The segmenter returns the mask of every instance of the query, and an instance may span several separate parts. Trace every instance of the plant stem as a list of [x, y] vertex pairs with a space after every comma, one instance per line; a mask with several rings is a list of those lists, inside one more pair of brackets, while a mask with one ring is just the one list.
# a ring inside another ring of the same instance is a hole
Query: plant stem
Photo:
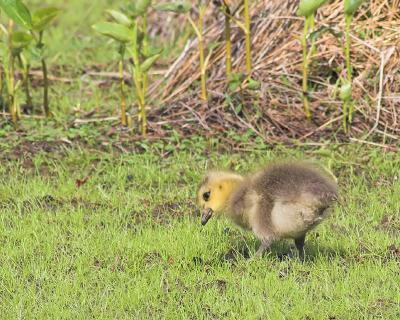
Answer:
[[25, 68], [25, 88], [26, 98], [26, 102], [29, 108], [31, 108], [33, 107], [33, 103], [32, 98], [30, 91], [30, 80], [29, 76], [30, 70], [30, 66], [28, 63]]
[[252, 70], [251, 48], [251, 22], [249, 8], [249, 0], [244, 0], [244, 9], [245, 23], [245, 27], [246, 31], [245, 32], [246, 52], [246, 72], [250, 74]]
[[[45, 59], [42, 54], [41, 61], [42, 71], [44, 84], [43, 89], [43, 106], [44, 112], [46, 117], [50, 117], [51, 114], [49, 108], [48, 85], [49, 87], [48, 79], [48, 75], [47, 64]], [[42, 50], [44, 45], [43, 42], [43, 32], [42, 30], [39, 34], [39, 39], [37, 45], [37, 47], [41, 50]]]
[[123, 55], [119, 63], [120, 81], [120, 82], [121, 106], [120, 104], [121, 110], [121, 123], [124, 127], [125, 126], [127, 125], [126, 108], [125, 86], [123, 62]]
[[146, 136], [147, 132], [147, 117], [145, 107], [145, 96], [143, 90], [143, 83], [142, 74], [140, 69], [140, 65], [136, 65], [138, 66], [134, 66], [133, 77], [135, 88], [136, 97], [138, 102], [139, 108], [139, 115], [141, 132], [143, 136]]
[[41, 59], [43, 78], [44, 82], [43, 95], [43, 106], [46, 117], [50, 117], [49, 103], [48, 96], [48, 77], [46, 60], [43, 58]]
[[[2, 107], [4, 102], [3, 99], [3, 95], [2, 97], [3, 91], [3, 71], [4, 65], [5, 65], [3, 61], [0, 60], [2, 67], [0, 67], [0, 107]], [[0, 25], [0, 36], [2, 36], [3, 31], [4, 27], [1, 23]], [[1, 18], [1, 14], [0, 12], [0, 16]], [[4, 60], [4, 57], [0, 57], [3, 58]]]
[[198, 29], [199, 33], [199, 50], [200, 60], [201, 82], [201, 88], [202, 92], [201, 96], [202, 100], [207, 101], [207, 97], [206, 76], [205, 60], [204, 45], [203, 29], [204, 17], [205, 9], [203, 6], [201, 9], [200, 7], [199, 20], [199, 25]]
[[[316, 16], [312, 15], [308, 18], [310, 19], [309, 32], [314, 32], [315, 30], [315, 17]], [[316, 40], [314, 36], [311, 40], [311, 50], [310, 48], [311, 55], [314, 55], [316, 52], [316, 43], [315, 45]]]
[[302, 89], [303, 101], [304, 109], [306, 118], [309, 120], [311, 119], [310, 105], [309, 101], [308, 82], [308, 66], [309, 68], [308, 53], [307, 38], [309, 27], [309, 22], [310, 22], [308, 17], [306, 17], [304, 22], [304, 26], [303, 35], [301, 40], [303, 49], [303, 85]]
[[348, 101], [343, 101], [342, 112], [343, 110], [343, 119], [342, 121], [344, 132], [347, 133], [348, 115]]
[[207, 97], [206, 74], [206, 67], [204, 49], [203, 26], [203, 19], [205, 12], [206, 7], [205, 6], [201, 6], [199, 10], [199, 18], [198, 27], [196, 24], [192, 19], [188, 13], [187, 17], [188, 21], [189, 21], [193, 28], [198, 38], [199, 46], [199, 60], [200, 66], [201, 86], [201, 99], [205, 101], [207, 101]]
[[[132, 70], [133, 79], [135, 87], [135, 95], [138, 102], [139, 108], [139, 118], [141, 125], [141, 132], [144, 137], [147, 133], [147, 119], [145, 107], [145, 95], [143, 83], [143, 75], [141, 67], [139, 52], [139, 48], [137, 44], [137, 39], [133, 39], [135, 44], [132, 50], [133, 65]], [[137, 21], [135, 21], [135, 30], [137, 30]], [[137, 33], [135, 31], [135, 37], [137, 37]]]
[[8, 103], [9, 111], [11, 115], [13, 123], [16, 124], [18, 120], [17, 102], [15, 94], [14, 63], [13, 51], [12, 42], [13, 26], [13, 22], [11, 19], [8, 26], [8, 73], [7, 77], [8, 99]]
[[141, 132], [143, 136], [146, 136], [147, 132], [147, 117], [145, 107], [145, 97], [143, 91], [142, 82], [137, 79], [136, 81], [135, 79], [136, 91], [139, 105], [140, 109], [141, 128]]
[[[144, 14], [144, 15], [142, 18], [142, 26], [144, 35], [143, 42], [143, 48], [144, 52], [148, 52], [149, 42], [147, 31], [147, 26], [148, 22], [146, 14]], [[148, 84], [148, 74], [146, 71], [143, 75], [143, 92], [147, 92]]]
[[225, 32], [226, 50], [226, 74], [227, 78], [229, 78], [232, 72], [232, 52], [231, 31], [231, 22], [230, 13], [231, 15], [230, 9], [228, 5], [224, 5], [223, 8], [225, 16], [225, 27], [224, 34]]
[[[351, 63], [350, 44], [351, 46], [350, 39], [350, 32], [351, 28], [352, 16], [350, 15], [346, 15], [345, 18], [346, 27], [345, 34], [345, 53], [346, 63], [347, 79], [348, 83], [352, 86], [352, 68]], [[351, 97], [350, 96], [350, 100], [344, 102], [345, 105], [348, 105], [348, 107], [347, 114], [344, 112], [344, 119], [348, 118], [349, 125], [350, 123], [351, 125], [353, 114], [353, 109], [354, 107], [353, 102]], [[344, 110], [347, 109], [347, 106], [346, 107], [346, 108], [344, 106]]]
[[18, 55], [18, 59], [22, 69], [23, 69], [23, 83], [25, 91], [26, 99], [26, 104], [30, 109], [33, 105], [32, 98], [30, 92], [30, 78], [29, 80], [30, 65], [21, 53]]
[[[2, 107], [3, 103], [3, 97], [2, 99], [3, 89], [3, 74], [2, 67], [0, 67], [0, 107]], [[3, 64], [2, 61], [0, 61], [2, 66], [4, 66], [4, 62]]]

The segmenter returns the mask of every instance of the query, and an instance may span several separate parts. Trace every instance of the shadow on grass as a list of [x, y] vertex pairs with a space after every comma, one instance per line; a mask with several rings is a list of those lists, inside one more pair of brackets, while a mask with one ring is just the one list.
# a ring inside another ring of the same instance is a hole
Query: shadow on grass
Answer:
[[[236, 265], [239, 261], [248, 260], [254, 257], [254, 255], [258, 247], [259, 243], [253, 240], [249, 243], [243, 242], [236, 242], [231, 249], [224, 253], [221, 253], [217, 258], [207, 261], [200, 257], [194, 257], [193, 261], [195, 265], [210, 265], [229, 264]], [[349, 256], [342, 248], [323, 247], [317, 244], [311, 242], [305, 245], [305, 263], [312, 263], [320, 259], [329, 259], [327, 260], [332, 261], [339, 257], [345, 259]], [[291, 246], [289, 241], [281, 241], [274, 244], [269, 250], [265, 252], [262, 258], [267, 261], [275, 261], [294, 260], [298, 261], [297, 251], [294, 246]]]

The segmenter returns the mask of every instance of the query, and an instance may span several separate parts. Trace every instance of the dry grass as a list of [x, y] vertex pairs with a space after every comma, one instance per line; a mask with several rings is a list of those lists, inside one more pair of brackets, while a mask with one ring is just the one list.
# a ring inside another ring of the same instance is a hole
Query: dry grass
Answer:
[[[186, 49], [166, 75], [166, 87], [160, 90], [160, 81], [151, 88], [153, 101], [161, 100], [164, 107], [154, 107], [150, 114], [150, 126], [155, 134], [163, 135], [163, 124], [168, 123], [181, 132], [219, 133], [233, 128], [241, 132], [249, 129], [270, 142], [283, 142], [294, 139], [313, 139], [336, 137], [341, 140], [365, 137], [364, 135], [374, 133], [375, 141], [384, 144], [397, 143], [400, 135], [400, 32], [398, 28], [400, 0], [368, 0], [360, 9], [352, 25], [352, 45], [351, 52], [354, 78], [353, 95], [356, 111], [353, 124], [348, 137], [342, 132], [341, 107], [336, 81], [345, 70], [343, 42], [344, 18], [342, 12], [342, 1], [335, 1], [322, 7], [316, 18], [316, 29], [329, 28], [331, 32], [322, 32], [317, 40], [317, 51], [312, 60], [310, 75], [312, 92], [311, 96], [312, 122], [307, 122], [303, 113], [301, 79], [301, 50], [300, 37], [304, 21], [295, 15], [299, 1], [264, 0], [254, 3], [252, 9], [253, 67], [252, 77], [262, 83], [261, 91], [251, 91], [244, 88], [229, 94], [231, 103], [227, 103], [227, 83], [225, 78], [224, 25], [224, 17], [211, 7], [206, 20], [206, 40], [208, 44], [219, 43], [211, 58], [208, 73], [208, 87], [210, 95], [208, 103], [203, 103], [199, 98], [200, 87], [196, 82], [200, 79], [196, 39], [189, 43]], [[233, 72], [243, 72], [245, 67], [244, 35], [240, 28], [233, 27]]]

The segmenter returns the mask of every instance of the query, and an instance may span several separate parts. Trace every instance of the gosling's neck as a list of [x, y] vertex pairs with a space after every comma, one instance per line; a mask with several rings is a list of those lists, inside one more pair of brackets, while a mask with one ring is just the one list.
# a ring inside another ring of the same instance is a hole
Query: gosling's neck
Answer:
[[226, 204], [225, 215], [239, 225], [245, 228], [249, 228], [248, 222], [248, 218], [246, 215], [246, 196], [248, 192], [248, 185], [243, 178], [232, 186], [231, 192], [227, 200]]

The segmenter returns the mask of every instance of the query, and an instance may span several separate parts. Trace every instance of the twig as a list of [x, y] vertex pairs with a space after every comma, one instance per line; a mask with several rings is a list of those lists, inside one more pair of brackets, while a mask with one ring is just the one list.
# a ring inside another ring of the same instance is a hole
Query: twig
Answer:
[[382, 144], [369, 141], [357, 139], [358, 138], [350, 138], [351, 141], [357, 142], [359, 143], [371, 145], [379, 147], [390, 150], [391, 151], [397, 151], [398, 148], [397, 147], [385, 144]]
[[239, 116], [234, 109], [232, 105], [233, 104], [229, 104], [229, 105], [231, 109], [234, 113], [238, 120], [247, 127], [252, 130], [260, 137], [263, 139], [265, 139], [265, 137], [256, 129], [249, 123], [245, 121], [240, 117]]
[[119, 120], [119, 117], [117, 116], [112, 116], [110, 117], [101, 118], [85, 119], [75, 119], [73, 122], [74, 125], [86, 124], [91, 123], [104, 122], [115, 121]]
[[375, 123], [373, 127], [369, 132], [367, 135], [367, 137], [378, 127], [379, 123], [382, 105], [383, 88], [384, 84], [384, 71], [385, 65], [389, 57], [391, 56], [393, 52], [393, 48], [389, 48], [387, 51], [383, 51], [380, 53], [381, 61], [380, 66], [379, 85], [379, 89], [377, 101], [377, 109]]
[[[20, 115], [22, 118], [41, 119], [45, 119], [45, 117], [44, 116], [36, 115], [31, 115], [22, 114]], [[0, 112], [0, 115], [4, 117], [11, 117], [11, 114], [8, 112]]]
[[311, 136], [317, 132], [323, 129], [333, 123], [342, 119], [343, 117], [343, 115], [341, 115], [337, 117], [330, 120], [319, 127], [311, 132], [299, 138], [299, 140], [302, 140], [307, 138]]

